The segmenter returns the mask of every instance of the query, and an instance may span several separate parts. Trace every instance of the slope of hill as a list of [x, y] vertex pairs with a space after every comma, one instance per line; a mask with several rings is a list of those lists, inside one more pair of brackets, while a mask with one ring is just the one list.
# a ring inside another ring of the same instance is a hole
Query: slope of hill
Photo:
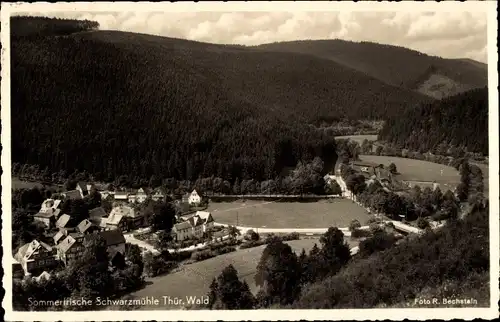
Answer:
[[487, 86], [487, 69], [484, 64], [467, 59], [444, 59], [439, 57], [431, 56], [407, 48], [368, 42], [355, 42], [340, 40], [308, 40], [302, 41], [282, 42], [262, 45], [254, 47], [266, 51], [290, 52], [308, 54], [318, 57], [329, 59], [372, 76], [389, 84], [416, 91], [435, 98], [440, 98], [452, 95], [475, 88]]
[[[326, 136], [307, 124], [344, 117], [359, 118], [380, 118], [400, 114], [408, 105], [429, 100], [425, 96], [391, 86], [331, 61], [300, 54], [265, 52], [242, 47], [217, 45], [139, 34], [111, 31], [94, 31], [95, 26], [91, 23], [73, 28], [44, 27], [44, 32], [38, 32], [36, 23], [33, 32], [20, 32], [13, 30], [11, 59], [12, 123], [12, 162], [36, 164], [50, 172], [62, 169], [67, 171], [84, 170], [107, 179], [122, 175], [147, 178], [151, 175], [193, 179], [199, 176], [217, 175], [231, 180], [237, 177], [252, 177], [256, 179], [275, 176], [285, 166], [294, 166], [298, 160], [321, 156], [327, 164], [336, 160], [334, 139]], [[31, 19], [18, 17], [19, 21]], [[17, 23], [18, 29], [25, 25]]]
[[388, 119], [379, 135], [379, 139], [385, 140], [413, 151], [433, 151], [438, 154], [445, 155], [450, 147], [464, 147], [470, 152], [488, 154], [488, 88], [475, 89], [429, 104], [424, 104], [414, 109], [409, 109], [401, 116]]
[[476, 211], [467, 216], [463, 221], [448, 222], [446, 226], [436, 232], [429, 232], [419, 238], [411, 239], [384, 251], [376, 253], [367, 258], [352, 261], [336, 275], [306, 287], [293, 307], [298, 309], [369, 308], [389, 306], [414, 306], [415, 300], [421, 294], [427, 299], [433, 295], [439, 298], [471, 299], [467, 296], [473, 295], [477, 303], [469, 303], [468, 307], [489, 307], [489, 286], [484, 287], [481, 283], [489, 281], [489, 210], [477, 208]]

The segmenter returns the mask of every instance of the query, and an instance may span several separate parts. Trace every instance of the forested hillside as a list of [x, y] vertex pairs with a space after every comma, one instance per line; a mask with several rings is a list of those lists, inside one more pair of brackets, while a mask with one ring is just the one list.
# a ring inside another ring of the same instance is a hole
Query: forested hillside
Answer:
[[302, 53], [331, 60], [360, 71], [389, 84], [417, 91], [435, 98], [440, 98], [452, 95], [475, 88], [487, 86], [487, 65], [475, 61], [464, 59], [446, 59], [427, 55], [417, 51], [401, 47], [368, 42], [358, 42], [346, 41], [338, 40], [311, 40], [273, 43], [258, 46], [254, 48], [270, 51]]
[[423, 152], [432, 151], [437, 154], [443, 155], [452, 154], [450, 149], [464, 147], [470, 152], [488, 154], [488, 87], [473, 90], [429, 104], [423, 104], [413, 109], [407, 109], [401, 116], [388, 119], [388, 120], [379, 134], [379, 139], [386, 140], [402, 148], [406, 148], [410, 150]]
[[479, 207], [464, 220], [449, 221], [443, 229], [434, 232], [429, 230], [424, 236], [403, 242], [386, 250], [377, 252], [370, 256], [351, 261], [337, 274], [305, 286], [299, 299], [293, 304], [293, 308], [304, 309], [362, 308], [415, 306], [415, 299], [427, 295], [451, 299], [467, 299], [471, 297], [478, 301], [477, 307], [489, 307], [489, 208]]
[[[61, 20], [43, 21], [43, 36], [13, 37], [11, 44], [12, 161], [24, 164], [36, 164], [50, 172], [64, 170], [69, 173], [85, 170], [95, 175], [96, 180], [111, 180], [121, 175], [148, 178], [152, 175], [190, 179], [215, 175], [230, 180], [249, 177], [259, 180], [276, 176], [283, 167], [296, 165], [299, 160], [310, 160], [315, 156], [321, 157], [326, 165], [335, 163], [336, 158], [334, 138], [317, 131], [311, 124], [343, 118], [383, 118], [400, 113], [417, 102], [427, 101], [426, 97], [388, 85], [331, 61], [294, 53], [270, 53], [234, 46], [222, 46], [139, 34], [111, 31], [86, 31], [95, 29], [95, 24], [65, 28], [64, 35], [74, 29], [76, 33], [60, 37], [59, 27], [46, 27], [51, 24], [60, 24]], [[31, 18], [16, 17], [12, 26], [14, 35], [37, 35], [32, 24], [28, 33], [22, 29]]]

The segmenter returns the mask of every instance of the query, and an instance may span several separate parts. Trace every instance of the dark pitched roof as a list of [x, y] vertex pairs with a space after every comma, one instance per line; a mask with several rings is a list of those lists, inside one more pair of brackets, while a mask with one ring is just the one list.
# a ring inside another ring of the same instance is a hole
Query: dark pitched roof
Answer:
[[[105, 240], [107, 247], [123, 243], [125, 243], [125, 239], [121, 231], [117, 230], [109, 230], [107, 231], [103, 231], [97, 234], [99, 235]], [[91, 235], [86, 235], [83, 240], [89, 240], [91, 239], [93, 234], [89, 234]]]
[[77, 185], [77, 187], [81, 187], [80, 188], [83, 192], [87, 192], [87, 184], [84, 182], [78, 182]]
[[102, 207], [99, 207], [89, 210], [89, 216], [90, 218], [94, 218], [105, 217], [107, 215], [105, 211]]

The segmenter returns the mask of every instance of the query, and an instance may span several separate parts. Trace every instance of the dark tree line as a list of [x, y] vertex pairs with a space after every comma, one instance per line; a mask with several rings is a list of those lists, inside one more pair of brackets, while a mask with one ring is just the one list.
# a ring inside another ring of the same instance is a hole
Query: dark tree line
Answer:
[[413, 109], [407, 109], [403, 115], [393, 117], [388, 119], [385, 125], [379, 134], [379, 138], [387, 141], [401, 148], [405, 148], [414, 151], [425, 152], [430, 151], [440, 155], [455, 155], [457, 149], [466, 149], [470, 152], [477, 152], [488, 155], [488, 87], [473, 90], [429, 104], [422, 104]]
[[99, 28], [99, 23], [95, 21], [66, 19], [42, 17], [24, 16], [15, 16], [10, 18], [11, 38], [26, 37], [55, 36], [68, 35], [77, 32], [95, 30]]

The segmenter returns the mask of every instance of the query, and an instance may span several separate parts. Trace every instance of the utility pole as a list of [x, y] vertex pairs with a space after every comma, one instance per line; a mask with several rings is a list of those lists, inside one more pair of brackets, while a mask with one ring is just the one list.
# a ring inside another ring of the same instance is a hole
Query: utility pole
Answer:
[[239, 224], [239, 214], [237, 210], [236, 215], [237, 219], [236, 226], [240, 225]]

